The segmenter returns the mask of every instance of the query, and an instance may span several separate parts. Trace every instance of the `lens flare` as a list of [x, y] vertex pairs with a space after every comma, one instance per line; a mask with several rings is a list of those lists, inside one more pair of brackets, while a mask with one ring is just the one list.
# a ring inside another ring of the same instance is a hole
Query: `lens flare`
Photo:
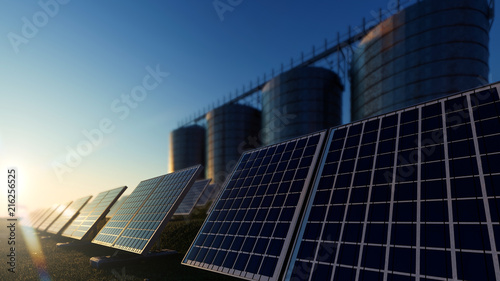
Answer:
[[28, 250], [34, 265], [37, 269], [39, 277], [39, 280], [46, 281], [51, 281], [51, 279], [47, 269], [47, 265], [46, 260], [44, 255], [38, 238], [35, 229], [24, 225], [30, 225], [29, 218], [25, 218], [27, 224], [21, 225], [21, 231]]

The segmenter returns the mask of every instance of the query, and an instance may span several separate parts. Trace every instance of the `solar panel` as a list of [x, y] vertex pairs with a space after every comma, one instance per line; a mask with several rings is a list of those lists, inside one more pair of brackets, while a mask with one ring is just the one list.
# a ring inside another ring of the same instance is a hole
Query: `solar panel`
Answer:
[[305, 201], [309, 184], [322, 148], [326, 132], [320, 132], [282, 143], [250, 151], [243, 154], [230, 177], [226, 181], [212, 211], [205, 221], [197, 236], [183, 260], [184, 264], [250, 280], [277, 280], [294, 234], [301, 207]]
[[99, 193], [94, 199], [83, 208], [77, 218], [63, 231], [62, 235], [68, 237], [80, 240], [85, 240], [91, 237], [92, 231], [96, 228], [98, 223], [103, 220], [111, 205], [113, 205], [124, 192], [127, 188], [126, 185]]
[[93, 196], [87, 196], [76, 200], [71, 204], [69, 206], [52, 224], [47, 230], [47, 232], [52, 233], [58, 235], [64, 228], [66, 226], [73, 221], [79, 213], [81, 209], [85, 206], [92, 197]]
[[35, 229], [39, 229], [39, 228], [47, 219], [60, 205], [58, 204], [56, 204], [51, 207], [47, 209], [47, 210], [33, 226]]
[[206, 214], [209, 215], [212, 210], [215, 206], [214, 201], [216, 201], [220, 194], [222, 190], [222, 185], [220, 184], [215, 184], [214, 187], [213, 191], [210, 196], [208, 201], [211, 202], [211, 203], [208, 209]]
[[212, 179], [206, 179], [204, 180], [200, 180], [195, 182], [191, 188], [189, 190], [184, 199], [179, 206], [175, 212], [175, 215], [189, 215], [197, 204], [198, 201], [200, 200], [201, 196], [207, 187], [211, 180]]
[[128, 195], [124, 195], [126, 196], [119, 197], [121, 198], [114, 204], [113, 205], [107, 214], [106, 217], [109, 218], [113, 217], [116, 212], [126, 200], [128, 197]]
[[40, 208], [31, 213], [30, 214], [28, 218], [24, 220], [23, 225], [33, 227], [38, 220], [50, 209], [48, 208], [44, 209]]
[[497, 88], [456, 95], [378, 117], [339, 127], [330, 132], [324, 154], [294, 249], [285, 280], [424, 280], [500, 280], [500, 272], [497, 246], [500, 241], [499, 211], [500, 203], [500, 103]]
[[199, 165], [143, 181], [135, 189], [129, 196], [127, 200], [116, 213], [101, 230], [92, 242], [98, 244], [111, 247], [122, 250], [140, 254], [147, 253], [161, 233], [166, 224], [201, 171], [201, 166]]
[[56, 221], [69, 206], [70, 204], [71, 206], [72, 201], [71, 201], [64, 204], [58, 206], [45, 220], [38, 228], [38, 230], [45, 231]]
[[214, 193], [215, 188], [215, 184], [209, 184], [203, 192], [200, 197], [196, 205], [197, 206], [204, 206], [210, 199], [213, 195], [211, 194]]

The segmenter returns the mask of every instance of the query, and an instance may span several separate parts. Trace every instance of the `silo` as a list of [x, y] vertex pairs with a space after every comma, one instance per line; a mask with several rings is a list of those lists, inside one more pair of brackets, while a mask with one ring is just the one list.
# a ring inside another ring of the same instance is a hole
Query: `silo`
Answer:
[[228, 104], [214, 109], [206, 114], [207, 127], [207, 137], [206, 142], [207, 146], [206, 169], [206, 178], [212, 178], [216, 184], [221, 184], [241, 155], [243, 148], [248, 147], [249, 141], [258, 136], [260, 130], [261, 118], [261, 112], [255, 108], [239, 104]]
[[344, 88], [337, 74], [327, 69], [316, 67], [304, 67], [291, 70], [281, 74], [268, 82], [264, 87], [262, 91], [262, 141], [263, 145], [269, 145], [295, 137], [341, 124], [341, 96]]
[[205, 164], [205, 139], [206, 131], [204, 127], [197, 125], [190, 125], [192, 126], [181, 127], [175, 130], [170, 133], [169, 171], [169, 173], [195, 165], [200, 164], [204, 166]]
[[351, 117], [352, 121], [391, 111], [411, 105], [479, 86], [487, 82], [489, 70], [488, 62], [489, 54], [489, 8], [486, 0], [443, 0], [437, 1], [423, 0], [403, 10], [384, 21], [363, 38], [353, 56], [350, 73], [351, 79]]

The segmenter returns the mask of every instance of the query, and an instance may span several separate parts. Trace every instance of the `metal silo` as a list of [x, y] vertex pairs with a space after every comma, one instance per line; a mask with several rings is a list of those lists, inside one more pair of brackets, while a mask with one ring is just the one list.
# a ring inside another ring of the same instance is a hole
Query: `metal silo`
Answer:
[[205, 164], [205, 140], [206, 130], [202, 126], [196, 125], [192, 125], [190, 126], [182, 127], [175, 130], [170, 133], [170, 142], [169, 165], [169, 173], [195, 165], [200, 164], [204, 166]]
[[482, 85], [487, 82], [489, 70], [488, 62], [489, 54], [488, 46], [489, 40], [489, 8], [486, 0], [442, 0], [438, 1], [424, 0], [413, 5], [382, 22], [363, 39], [353, 56], [350, 73], [351, 79], [351, 120], [356, 120], [391, 111], [411, 105]]
[[216, 108], [206, 114], [207, 127], [207, 137], [206, 142], [207, 146], [206, 169], [206, 178], [212, 178], [216, 184], [221, 184], [234, 165], [241, 155], [243, 148], [248, 146], [249, 139], [255, 138], [259, 135], [261, 120], [261, 112], [254, 108], [239, 104], [226, 104], [226, 105]]
[[337, 125], [341, 124], [341, 96], [344, 88], [337, 74], [327, 69], [316, 67], [305, 67], [301, 68], [293, 69], [278, 76], [269, 81], [264, 87], [262, 91], [262, 139], [263, 145], [268, 145]]

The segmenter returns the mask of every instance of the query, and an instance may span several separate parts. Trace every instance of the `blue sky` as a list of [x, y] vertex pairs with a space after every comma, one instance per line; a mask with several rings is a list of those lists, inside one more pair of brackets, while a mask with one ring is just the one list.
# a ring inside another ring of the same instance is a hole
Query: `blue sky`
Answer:
[[[231, 1], [238, 4], [220, 18], [212, 1], [187, 0], [181, 1], [71, 1], [41, 0], [42, 3], [58, 3], [49, 7], [53, 14], [45, 17], [39, 13], [43, 10], [38, 1], [0, 0], [0, 100], [0, 165], [3, 171], [11, 165], [19, 168], [19, 204], [30, 209], [63, 202], [126, 184], [130, 192], [141, 180], [167, 173], [169, 132], [177, 127], [178, 121], [217, 100], [266, 72], [290, 61], [290, 57], [298, 57], [301, 51], [310, 52], [312, 45], [321, 46], [325, 38], [333, 39], [338, 32], [345, 33], [349, 25], [358, 26], [364, 17], [368, 18], [380, 8], [387, 9], [393, 0], [349, 1], [276, 1], [253, 0]], [[500, 80], [500, 57], [494, 52], [500, 48], [497, 23], [491, 31], [490, 52], [491, 82]], [[13, 47], [12, 34], [23, 35], [23, 26], [30, 37]], [[24, 19], [38, 22], [37, 30], [27, 28]], [[140, 98], [127, 102], [123, 97], [133, 92]], [[79, 148], [85, 155], [77, 159], [70, 155]], [[149, 90], [145, 94], [139, 91], [145, 80]], [[90, 144], [84, 131], [93, 136], [94, 144]]]

